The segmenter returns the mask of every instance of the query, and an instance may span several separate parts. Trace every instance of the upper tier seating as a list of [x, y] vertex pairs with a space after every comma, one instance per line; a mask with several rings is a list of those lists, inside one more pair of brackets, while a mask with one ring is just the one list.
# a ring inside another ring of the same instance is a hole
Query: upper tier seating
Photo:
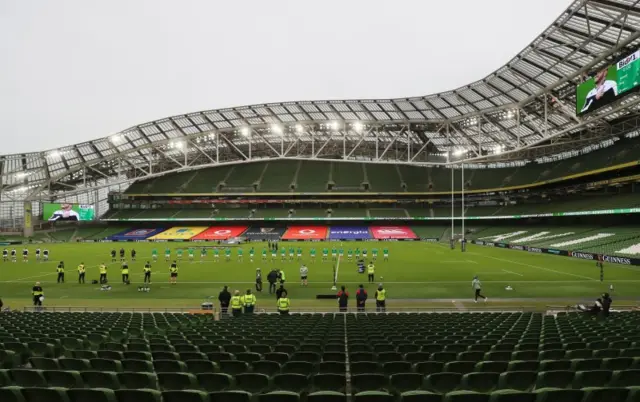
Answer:
[[452, 402], [527, 401], [581, 401], [638, 402], [640, 381], [640, 312], [612, 313], [605, 323], [580, 314], [560, 314], [556, 317], [533, 313], [478, 313], [353, 315], [294, 314], [290, 316], [261, 315], [216, 321], [202, 315], [109, 313], [0, 313], [0, 398], [2, 402], [139, 401], [200, 401], [346, 401], [346, 393], [351, 393], [355, 401], [429, 401]]

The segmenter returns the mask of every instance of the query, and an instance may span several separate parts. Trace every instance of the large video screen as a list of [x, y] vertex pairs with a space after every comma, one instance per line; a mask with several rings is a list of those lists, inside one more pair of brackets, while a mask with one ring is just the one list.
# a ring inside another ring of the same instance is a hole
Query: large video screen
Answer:
[[50, 221], [89, 221], [95, 219], [95, 210], [93, 205], [65, 203], [43, 203], [43, 219]]
[[614, 64], [602, 69], [577, 86], [576, 91], [576, 113], [579, 115], [593, 111], [610, 103], [618, 98], [627, 92], [637, 88], [640, 82], [640, 50], [639, 50], [623, 58]]

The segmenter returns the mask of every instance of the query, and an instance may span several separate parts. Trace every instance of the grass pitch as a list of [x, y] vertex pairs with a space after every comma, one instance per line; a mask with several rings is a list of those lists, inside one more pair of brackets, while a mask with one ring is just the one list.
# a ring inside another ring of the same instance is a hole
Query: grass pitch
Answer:
[[[35, 257], [36, 244], [30, 246], [29, 262], [22, 262], [21, 247], [17, 247], [19, 262], [0, 262], [0, 296], [7, 307], [20, 308], [31, 304], [30, 289], [37, 280], [41, 282], [45, 292], [45, 306], [76, 306], [116, 308], [131, 307], [170, 308], [197, 308], [207, 296], [216, 296], [224, 284], [233, 289], [254, 288], [255, 268], [262, 267], [266, 290], [257, 295], [259, 308], [275, 308], [275, 297], [267, 293], [266, 275], [272, 267], [283, 269], [287, 277], [287, 286], [293, 307], [316, 308], [335, 307], [335, 300], [315, 301], [316, 294], [331, 293], [333, 266], [338, 265], [338, 286], [344, 285], [354, 293], [360, 282], [364, 284], [372, 297], [378, 282], [383, 282], [387, 291], [389, 307], [432, 306], [473, 306], [471, 283], [473, 276], [478, 275], [483, 285], [483, 293], [490, 298], [486, 306], [496, 305], [541, 303], [541, 299], [562, 298], [568, 301], [593, 300], [596, 296], [614, 286], [613, 298], [617, 300], [635, 300], [638, 296], [637, 288], [640, 284], [640, 270], [634, 267], [611, 264], [605, 265], [605, 279], [600, 283], [600, 272], [594, 262], [541, 254], [469, 245], [467, 252], [451, 250], [444, 244], [417, 242], [343, 242], [306, 242], [292, 243], [281, 242], [280, 247], [302, 247], [303, 258], [283, 261], [279, 254], [273, 263], [269, 252], [264, 262], [261, 255], [264, 243], [245, 244], [243, 261], [238, 261], [237, 247], [233, 247], [230, 262], [225, 261], [224, 251], [220, 251], [220, 262], [215, 262], [210, 248], [205, 259], [200, 258], [200, 247], [213, 247], [214, 243], [72, 243], [48, 244], [50, 262], [36, 262]], [[376, 284], [367, 284], [367, 275], [357, 273], [356, 261], [347, 261], [346, 250], [368, 248], [370, 261], [373, 247], [379, 251], [376, 263]], [[175, 260], [177, 248], [188, 249], [191, 245], [196, 249], [194, 261], [190, 261], [186, 252], [179, 264], [178, 285], [169, 285], [169, 264], [164, 261], [164, 250], [169, 247]], [[111, 263], [110, 249], [125, 247], [130, 268], [131, 285], [121, 284], [120, 262]], [[143, 280], [143, 265], [151, 256], [153, 248], [158, 250], [158, 261], [152, 264], [152, 284], [150, 293], [137, 292], [137, 287]], [[100, 286], [90, 284], [91, 279], [99, 279], [98, 266], [101, 262], [109, 265], [109, 284], [113, 286], [111, 291], [100, 291]], [[333, 262], [330, 254], [327, 262], [322, 262], [321, 249], [344, 248], [345, 256], [338, 262]], [[61, 259], [66, 264], [66, 283], [57, 285], [55, 268]], [[299, 268], [302, 262], [309, 267], [309, 287], [300, 287]], [[76, 266], [83, 261], [87, 267], [86, 284], [78, 284]], [[129, 252], [134, 247], [138, 253], [137, 262], [129, 261]], [[310, 261], [310, 248], [317, 249], [316, 263]], [[382, 251], [385, 247], [389, 249], [389, 261], [383, 261]], [[250, 262], [249, 251], [252, 245], [255, 250], [254, 261]]]

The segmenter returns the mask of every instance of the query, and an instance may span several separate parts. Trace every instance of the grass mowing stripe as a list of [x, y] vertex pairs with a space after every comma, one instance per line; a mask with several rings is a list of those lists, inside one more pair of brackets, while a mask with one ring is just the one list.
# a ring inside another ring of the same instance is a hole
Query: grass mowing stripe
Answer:
[[518, 273], [511, 271], [503, 269], [501, 270], [507, 273], [523, 277], [525, 275]]

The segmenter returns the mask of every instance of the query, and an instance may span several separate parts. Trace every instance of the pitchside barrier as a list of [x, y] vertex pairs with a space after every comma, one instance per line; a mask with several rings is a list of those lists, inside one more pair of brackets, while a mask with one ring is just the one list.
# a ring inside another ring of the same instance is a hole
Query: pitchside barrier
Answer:
[[473, 244], [484, 246], [525, 251], [532, 253], [536, 253], [549, 254], [575, 258], [579, 259], [596, 261], [600, 261], [618, 264], [640, 266], [640, 259], [636, 258], [625, 257], [596, 254], [587, 252], [564, 250], [550, 248], [532, 247], [524, 245], [517, 245], [500, 242], [492, 242], [480, 240], [471, 240]]

